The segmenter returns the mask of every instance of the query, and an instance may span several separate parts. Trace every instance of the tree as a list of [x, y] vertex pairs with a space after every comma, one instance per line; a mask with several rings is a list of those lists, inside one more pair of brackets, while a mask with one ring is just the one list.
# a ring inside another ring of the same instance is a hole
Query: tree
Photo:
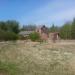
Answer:
[[19, 23], [15, 21], [12, 20], [11, 22], [10, 20], [5, 22], [4, 21], [0, 21], [0, 41], [6, 40], [4, 41], [11, 40], [17, 40], [18, 39], [18, 35], [17, 35], [19, 31]]
[[49, 31], [52, 32], [58, 32], [59, 28], [53, 24], [50, 28]]
[[9, 31], [16, 33], [19, 33], [20, 29], [19, 28], [19, 23], [17, 21], [11, 20], [12, 21], [9, 20], [5, 22], [8, 28], [8, 32]]
[[8, 27], [7, 27], [5, 22], [1, 21], [0, 24], [0, 30], [2, 30], [7, 31]]
[[73, 20], [71, 30], [72, 28], [71, 33], [72, 39], [75, 39], [75, 17]]
[[33, 31], [37, 28], [36, 27], [35, 25], [23, 25], [22, 29], [20, 30], [25, 31]]
[[11, 32], [0, 30], [0, 41], [4, 41], [13, 40], [17, 40], [18, 39], [18, 35], [13, 32]]
[[70, 23], [66, 23], [61, 27], [60, 32], [60, 37], [64, 39], [71, 39], [71, 24]]

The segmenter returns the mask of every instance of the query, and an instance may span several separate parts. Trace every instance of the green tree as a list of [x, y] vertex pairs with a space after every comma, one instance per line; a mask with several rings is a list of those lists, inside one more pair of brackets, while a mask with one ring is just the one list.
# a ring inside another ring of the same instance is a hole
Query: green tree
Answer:
[[5, 22], [4, 21], [0, 21], [0, 41], [7, 40], [5, 41], [10, 40], [17, 40], [18, 38], [19, 27], [19, 23], [15, 21], [12, 20], [11, 22], [10, 20]]
[[59, 28], [53, 24], [50, 28], [49, 31], [52, 32], [58, 32]]
[[6, 30], [8, 30], [8, 27], [7, 27], [5, 22], [1, 21], [0, 24], [0, 30], [8, 31]]
[[0, 30], [0, 41], [4, 41], [13, 40], [17, 40], [19, 38], [18, 35], [13, 32], [11, 32], [5, 31], [7, 32]]
[[71, 39], [71, 24], [69, 23], [67, 23], [63, 25], [60, 30], [60, 37], [64, 39]]
[[71, 30], [72, 28], [71, 33], [72, 39], [75, 39], [75, 17], [73, 20]]
[[12, 21], [9, 20], [4, 23], [7, 25], [8, 29], [8, 31], [11, 31], [15, 33], [19, 33], [20, 29], [19, 27], [19, 23], [17, 21], [11, 20]]

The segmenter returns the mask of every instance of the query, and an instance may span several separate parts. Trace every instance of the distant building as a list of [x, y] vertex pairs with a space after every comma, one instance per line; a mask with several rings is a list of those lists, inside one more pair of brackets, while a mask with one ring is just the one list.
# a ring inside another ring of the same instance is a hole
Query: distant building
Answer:
[[24, 37], [30, 36], [28, 35], [34, 32], [35, 31], [22, 31], [18, 34], [20, 35]]
[[48, 28], [44, 25], [42, 26], [40, 26], [35, 29], [35, 31], [22, 31], [18, 34], [24, 37], [25, 38], [28, 36], [30, 36], [28, 35], [34, 32], [40, 33], [39, 34], [42, 40], [53, 40], [53, 42], [54, 42], [59, 39], [59, 32], [49, 32]]
[[38, 27], [36, 28], [36, 32], [38, 32], [39, 33], [42, 40], [47, 40], [49, 36], [48, 35], [48, 28], [44, 25], [40, 27]]
[[49, 32], [48, 28], [44, 25], [42, 26], [37, 28], [36, 31], [37, 32], [40, 34], [42, 40], [53, 40], [53, 42], [54, 42], [59, 39], [59, 32]]

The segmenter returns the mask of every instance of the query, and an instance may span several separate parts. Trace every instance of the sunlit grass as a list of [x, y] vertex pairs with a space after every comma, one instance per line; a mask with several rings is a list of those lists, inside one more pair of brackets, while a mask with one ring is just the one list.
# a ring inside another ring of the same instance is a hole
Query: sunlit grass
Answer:
[[20, 43], [13, 42], [11, 43], [5, 44], [1, 44], [0, 49], [0, 71], [1, 75], [3, 72], [3, 75], [75, 75], [74, 68], [74, 62], [73, 64], [71, 63], [75, 61], [75, 60], [72, 60], [75, 58], [74, 54], [75, 56], [74, 48], [75, 50], [75, 46], [71, 44], [72, 45], [62, 45], [55, 43], [57, 44], [41, 43], [42, 44], [38, 43], [30, 43], [32, 42]]

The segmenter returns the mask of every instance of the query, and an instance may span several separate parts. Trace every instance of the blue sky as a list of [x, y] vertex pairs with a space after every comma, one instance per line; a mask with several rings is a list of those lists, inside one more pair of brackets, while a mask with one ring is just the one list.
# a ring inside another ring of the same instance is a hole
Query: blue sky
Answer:
[[73, 19], [75, 16], [75, 0], [0, 0], [0, 21], [5, 20], [3, 21], [10, 20], [15, 20], [19, 21], [22, 25], [25, 24], [25, 25], [28, 24], [38, 24], [36, 25], [47, 24], [45, 25], [49, 26], [53, 24], [57, 25], [61, 25], [68, 21], [74, 20]]

